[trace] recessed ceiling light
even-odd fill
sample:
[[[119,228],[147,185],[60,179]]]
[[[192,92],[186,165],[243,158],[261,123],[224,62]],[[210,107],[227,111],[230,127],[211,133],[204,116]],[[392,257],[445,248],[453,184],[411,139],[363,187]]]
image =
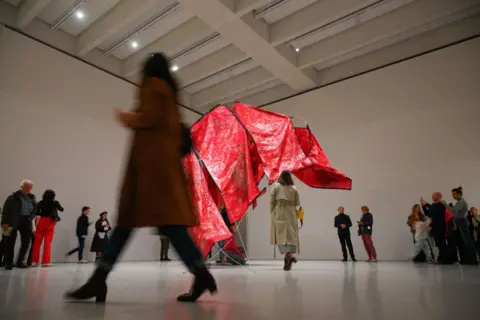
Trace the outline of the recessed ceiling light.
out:
[[[131,44],[132,48],[136,49],[137,47],[138,49],[138,42],[136,41],[132,41]]]
[[[175,72],[179,70],[179,69],[178,65],[173,65],[171,68],[172,71]]]
[[[295,51],[298,52],[301,50],[299,48],[295,48]]]
[[[79,10],[78,9],[75,13],[76,18],[82,20],[85,18],[85,15],[83,11]]]

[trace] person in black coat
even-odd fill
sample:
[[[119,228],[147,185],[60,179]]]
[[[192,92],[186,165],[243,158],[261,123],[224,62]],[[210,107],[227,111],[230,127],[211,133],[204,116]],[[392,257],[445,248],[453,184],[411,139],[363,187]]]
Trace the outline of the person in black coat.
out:
[[[340,206],[338,209],[338,214],[334,220],[334,226],[338,231],[338,236],[341,244],[343,256],[343,260],[344,262],[348,261],[347,250],[347,246],[351,257],[352,261],[356,261],[356,260],[351,239],[350,231],[350,227],[352,227],[352,223],[350,217],[344,213],[344,207]]]
[[[88,262],[83,259],[83,252],[85,244],[85,240],[88,235],[88,228],[91,224],[88,219],[88,216],[90,212],[90,207],[86,206],[82,208],[82,213],[77,220],[76,230],[76,234],[78,241],[78,246],[67,253],[66,256],[67,257],[77,252],[78,252],[78,263],[84,263]]]
[[[100,218],[96,221],[95,226],[95,234],[91,246],[90,252],[96,252],[96,262],[100,258],[101,254],[106,246],[108,242],[108,233],[111,229],[110,223],[107,218],[107,212],[105,211],[100,214]]]
[[[1,219],[1,224],[4,235],[9,235],[4,237],[4,262],[6,270],[12,270],[14,263],[14,253],[17,234],[19,231],[21,238],[21,245],[16,263],[16,268],[28,268],[28,266],[23,262],[31,244],[32,232],[32,221],[35,217],[36,205],[37,205],[35,196],[31,192],[34,184],[28,180],[23,180],[20,185],[20,190],[15,192],[7,198],[3,207]]]
[[[432,204],[427,203],[422,197],[421,202],[422,208],[426,216],[428,216],[432,221],[430,225],[431,229],[430,233],[434,240],[435,244],[439,251],[439,254],[437,259],[437,263],[444,264],[452,264],[456,259],[452,253],[452,250],[456,247],[454,243],[454,238],[453,234],[456,227],[454,220],[447,217],[446,206],[442,202],[442,194],[439,192],[434,192],[432,196]]]

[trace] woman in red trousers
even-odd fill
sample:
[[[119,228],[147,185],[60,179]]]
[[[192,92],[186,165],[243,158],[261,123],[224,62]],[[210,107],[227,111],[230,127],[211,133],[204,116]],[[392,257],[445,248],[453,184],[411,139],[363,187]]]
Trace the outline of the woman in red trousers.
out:
[[[360,220],[361,221],[357,221],[359,229],[358,228],[358,233],[362,238],[368,257],[367,262],[377,262],[377,255],[376,250],[374,246],[372,238],[373,228],[373,216],[370,212],[369,208],[366,206],[361,206],[362,216]]]
[[[37,205],[36,211],[38,219],[36,228],[32,254],[32,267],[38,266],[40,259],[40,248],[43,241],[44,241],[42,260],[42,266],[47,267],[52,266],[51,261],[51,244],[53,240],[55,224],[59,221],[58,211],[65,211],[58,201],[55,200],[55,192],[52,190],[46,190],[41,201]]]

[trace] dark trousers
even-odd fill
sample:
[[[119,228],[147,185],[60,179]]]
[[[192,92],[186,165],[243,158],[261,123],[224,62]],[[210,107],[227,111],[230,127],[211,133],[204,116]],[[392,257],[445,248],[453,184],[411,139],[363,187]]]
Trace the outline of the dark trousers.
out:
[[[348,250],[353,261],[354,258],[355,260],[355,256],[352,243],[351,241],[351,237],[348,233],[348,235],[339,235],[341,234],[338,235],[341,245],[342,249],[343,257],[345,260],[348,259],[347,252],[347,248],[348,246]]]
[[[167,237],[190,272],[195,273],[199,269],[204,267],[202,255],[192,240],[186,226],[167,225],[159,227],[159,233]],[[99,267],[107,271],[110,271],[116,263],[132,234],[134,228],[120,227],[117,226],[114,230],[105,251],[102,255],[99,262]]]
[[[78,260],[81,261],[83,260],[83,253],[85,245],[85,237],[77,237],[78,241],[78,247],[70,251],[65,255],[69,256],[77,252],[78,252]]]
[[[161,244],[161,250],[160,255],[161,259],[167,259],[168,257],[169,247],[169,243],[170,243],[169,239],[160,238]]]
[[[27,260],[27,265],[31,265],[32,264],[32,260],[33,244],[35,243],[34,239],[35,240],[34,232],[32,232],[31,239],[31,244]]]
[[[12,266],[14,259],[14,252],[17,235],[18,231],[20,233],[21,241],[21,245],[18,256],[16,260],[17,264],[22,264],[29,249],[31,243],[32,231],[32,223],[28,216],[22,216],[19,222],[17,227],[13,228],[11,234],[5,237],[4,242],[5,240],[4,264],[7,266]]]
[[[474,265],[478,264],[477,251],[469,230],[468,226],[458,226],[456,233],[456,242],[460,258],[460,263],[465,264],[469,264]]]

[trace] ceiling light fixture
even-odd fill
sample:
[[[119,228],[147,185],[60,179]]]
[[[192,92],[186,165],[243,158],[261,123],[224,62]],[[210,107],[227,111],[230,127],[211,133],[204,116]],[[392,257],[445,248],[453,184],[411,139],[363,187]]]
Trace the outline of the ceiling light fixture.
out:
[[[178,65],[174,65],[171,67],[171,71],[175,72],[179,70],[179,69]]]
[[[138,48],[139,45],[137,41],[132,41],[131,43],[131,47],[135,49]]]
[[[295,48],[295,51],[298,52],[301,50],[299,48]]]
[[[81,7],[87,4],[88,0],[76,0],[68,9],[66,12],[64,12],[62,16],[51,24],[51,30],[56,31],[62,27],[71,17],[75,17],[77,20],[81,21],[87,19],[89,13],[82,10],[81,11]]]
[[[83,20],[85,17],[85,15],[83,11],[79,10],[78,9],[75,13],[76,18],[80,20]]]

